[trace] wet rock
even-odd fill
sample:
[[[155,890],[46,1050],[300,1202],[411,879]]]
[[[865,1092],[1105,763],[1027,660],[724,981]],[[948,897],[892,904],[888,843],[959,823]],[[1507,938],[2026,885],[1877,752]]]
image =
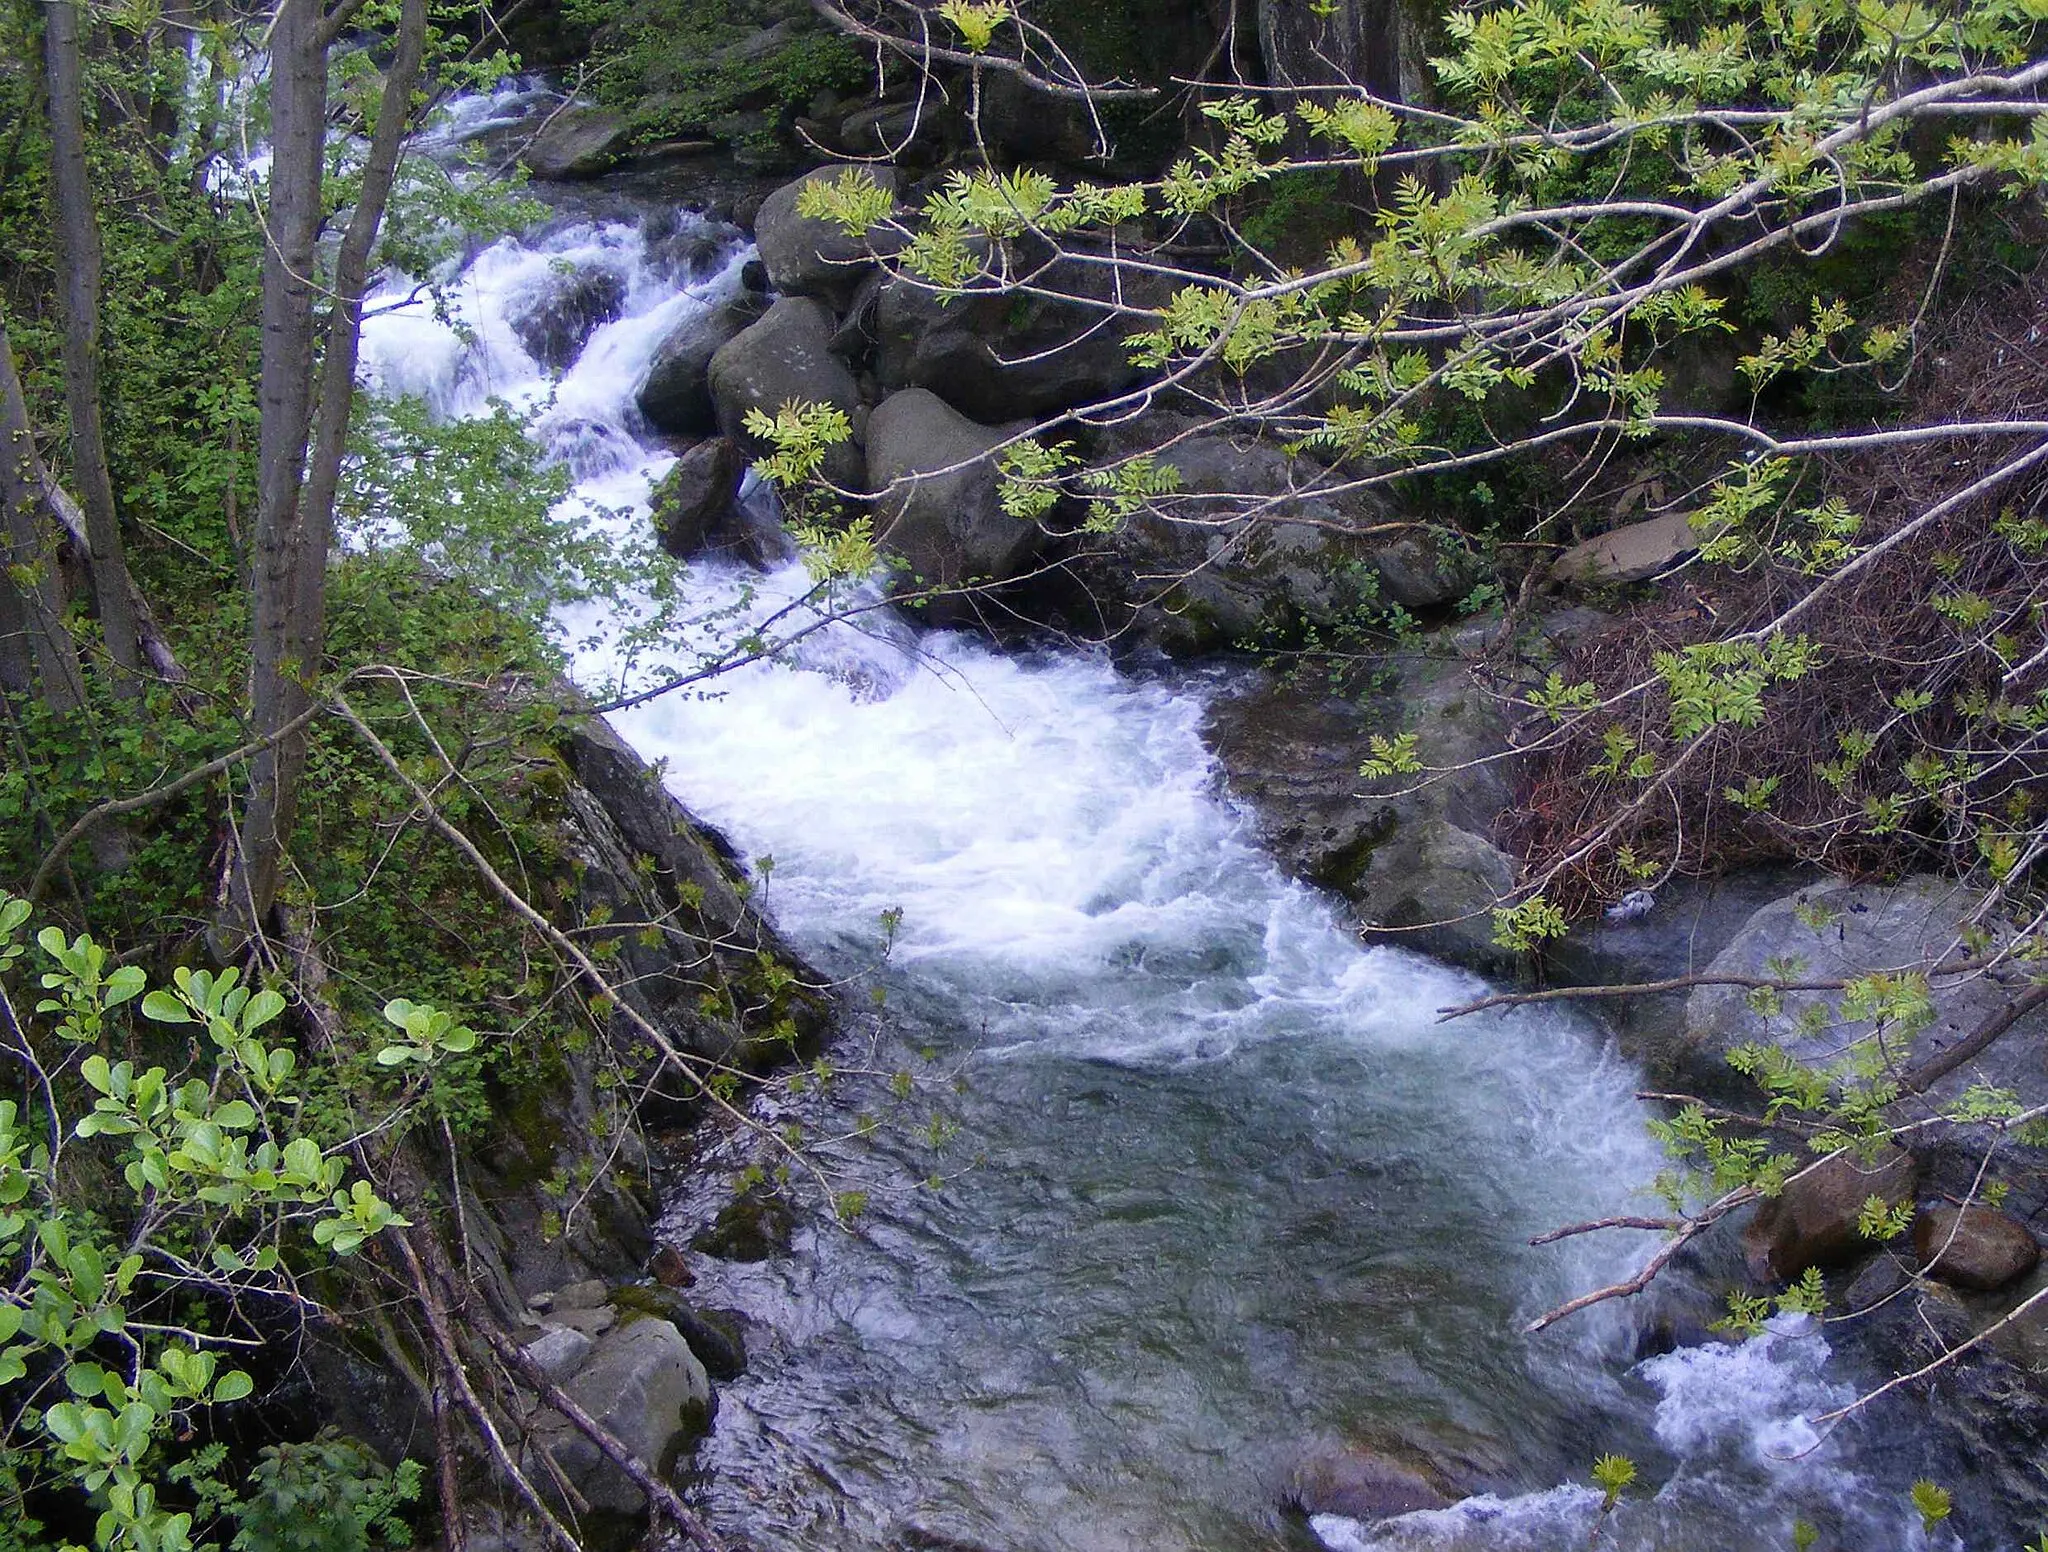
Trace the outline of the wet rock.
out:
[[[1501,760],[1507,729],[1499,698],[1463,659],[1408,652],[1385,659],[1379,680],[1342,695],[1324,679],[1260,676],[1214,704],[1203,730],[1234,794],[1249,805],[1264,841],[1288,871],[1343,895],[1370,937],[1494,972],[1512,970],[1515,957],[1492,941],[1491,909],[1514,888],[1516,864],[1490,839],[1495,821],[1513,799],[1508,765]],[[1394,777],[1375,784],[1358,775],[1374,734],[1387,737],[1417,732],[1422,760],[1434,768],[1462,767],[1432,784]]]
[[[1829,1160],[1808,1175],[1790,1182],[1778,1196],[1764,1201],[1744,1233],[1744,1251],[1754,1275],[1763,1280],[1788,1280],[1799,1276],[1809,1267],[1830,1268],[1849,1264],[1875,1247],[1857,1229],[1865,1203],[1875,1196],[1894,1208],[1912,1199],[1917,1166],[1905,1151],[1888,1145],[1872,1160],[1849,1153]]]
[[[760,305],[744,296],[682,320],[654,350],[647,375],[636,392],[636,404],[654,429],[676,435],[701,435],[717,428],[717,417],[708,373],[716,353],[763,315]]]
[[[705,548],[712,534],[726,524],[735,503],[745,465],[738,448],[723,436],[709,439],[686,450],[650,493],[651,515],[664,549],[676,558],[689,559]]]
[[[851,415],[861,403],[858,388],[847,365],[829,349],[837,322],[830,308],[812,298],[784,297],[759,320],[717,349],[709,365],[709,382],[719,427],[750,459],[766,456],[773,448],[747,431],[743,423],[748,410],[758,409],[771,415],[787,402],[828,403]],[[863,470],[859,449],[851,443],[842,443],[827,452],[823,473],[841,488],[861,489]]]
[[[903,563],[913,578],[924,584],[949,588],[976,581],[1003,581],[1015,575],[1027,562],[1041,534],[1033,523],[1010,515],[999,504],[996,460],[989,452],[1006,438],[1011,430],[977,424],[928,391],[913,388],[890,396],[874,409],[867,426],[868,479],[875,496],[875,532],[882,549]]]
[[[580,1333],[593,1340],[610,1330],[616,1322],[616,1314],[605,1306],[558,1309],[549,1316],[552,1324]]]
[[[772,287],[785,295],[823,297],[842,307],[874,265],[874,256],[866,239],[850,237],[836,223],[797,214],[796,203],[803,186],[814,181],[834,181],[846,172],[858,170],[886,189],[894,190],[894,174],[888,167],[827,165],[770,193],[755,217],[755,241]]]
[[[702,1434],[709,1421],[713,1394],[708,1378],[678,1329],[663,1320],[643,1319],[622,1326],[599,1342],[583,1366],[562,1385],[564,1392],[621,1442],[636,1460],[656,1474],[665,1474],[683,1445]],[[533,1421],[528,1436],[549,1455],[597,1515],[635,1516],[645,1509],[644,1496],[631,1479],[560,1415],[544,1409]]]
[[[534,178],[543,182],[580,180],[596,177],[611,167],[627,152],[632,136],[624,116],[602,108],[576,107],[557,113],[523,150],[520,158]]]
[[[681,1251],[675,1245],[664,1243],[658,1246],[649,1264],[649,1272],[661,1286],[673,1289],[686,1288],[694,1285],[695,1277]]]
[[[627,293],[626,277],[608,268],[587,268],[556,278],[538,289],[511,313],[509,324],[529,356],[548,373],[561,374],[573,364],[596,329],[620,316]]]
[[[2040,1246],[2026,1226],[2005,1213],[1978,1206],[1964,1208],[1944,1205],[1922,1208],[1914,1223],[1914,1246],[1925,1275],[1960,1288],[1982,1292],[1993,1292],[2030,1274],[2041,1260]]]
[[[1669,569],[1698,551],[1700,539],[1685,513],[1676,513],[1621,527],[1586,540],[1566,551],[1553,562],[1551,575],[1558,580],[1590,587],[1644,581]]]
[[[766,1260],[788,1254],[795,1221],[789,1205],[778,1195],[752,1191],[735,1199],[719,1212],[711,1227],[691,1239],[690,1248],[723,1261],[749,1262]]]
[[[1302,1459],[1289,1474],[1285,1501],[1308,1516],[1335,1515],[1367,1523],[1402,1514],[1445,1507],[1452,1501],[1418,1472],[1384,1456],[1365,1450],[1319,1451]]]

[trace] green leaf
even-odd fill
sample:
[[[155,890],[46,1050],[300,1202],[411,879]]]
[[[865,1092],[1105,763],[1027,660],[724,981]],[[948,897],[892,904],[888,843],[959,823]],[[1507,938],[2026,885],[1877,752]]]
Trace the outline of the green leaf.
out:
[[[254,1392],[253,1380],[245,1371],[231,1370],[219,1377],[210,1399],[216,1404],[224,1404],[242,1400]]]
[[[149,993],[142,1001],[142,1010],[145,1016],[156,1022],[171,1024],[183,1024],[192,1022],[190,1012],[179,998],[169,992],[158,990]]]

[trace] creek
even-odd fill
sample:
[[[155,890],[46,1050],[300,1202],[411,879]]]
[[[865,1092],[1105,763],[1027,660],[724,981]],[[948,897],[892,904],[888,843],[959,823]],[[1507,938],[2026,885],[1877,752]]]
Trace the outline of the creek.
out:
[[[1784,1316],[1763,1337],[1642,1357],[1653,1305],[1608,1305],[1534,1338],[1521,1325],[1557,1301],[1631,1271],[1652,1241],[1630,1232],[1531,1248],[1530,1236],[1589,1216],[1654,1209],[1643,1191],[1661,1166],[1631,1070],[1592,1025],[1553,1011],[1435,1020],[1480,983],[1411,954],[1362,946],[1322,897],[1278,875],[1221,789],[1199,726],[1227,671],[1130,670],[1066,649],[1012,653],[876,615],[824,628],[779,658],[616,716],[618,729],[751,858],[769,914],[821,969],[886,998],[829,1091],[794,1110],[816,1136],[876,1131],[823,1146],[870,1199],[853,1232],[800,1208],[792,1255],[743,1264],[693,1256],[699,1301],[744,1313],[752,1361],[722,1392],[692,1491],[716,1523],[757,1549],[959,1548],[1011,1552],[1586,1548],[1600,1515],[1588,1468],[1609,1450],[1634,1457],[1642,1477],[1597,1535],[1617,1552],[1790,1548],[1795,1517],[1818,1525],[1823,1549],[1952,1548],[1948,1532],[1924,1539],[1903,1490],[1931,1457],[1898,1414],[1820,1434],[1805,1419],[1856,1394],[1815,1321]],[[421,394],[439,415],[479,414],[493,396],[534,412],[535,435],[578,476],[573,510],[622,532],[646,523],[648,489],[673,461],[638,418],[632,394],[664,332],[739,286],[740,240],[670,209],[575,215],[476,253],[450,285],[451,320],[391,284],[364,330],[364,378],[376,392]],[[1285,1478],[1301,1457],[1353,1448],[1426,1463],[1475,1497],[1379,1524],[1282,1510]],[[535,365],[512,322],[566,272],[597,269],[623,281],[618,309],[558,376]],[[688,588],[704,611],[762,615],[807,591],[800,565],[765,575],[699,563]],[[580,682],[604,692],[632,673],[596,619],[570,610],[561,622]],[[670,1226],[687,1235],[713,1203],[682,1190]],[[917,1075],[915,1103],[897,1104],[889,1075]],[[489,101],[458,106],[470,125],[494,122]]]

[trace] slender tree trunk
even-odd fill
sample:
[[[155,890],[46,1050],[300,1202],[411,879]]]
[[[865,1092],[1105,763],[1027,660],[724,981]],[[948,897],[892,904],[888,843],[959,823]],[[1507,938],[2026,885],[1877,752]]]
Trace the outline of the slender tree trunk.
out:
[[[95,605],[113,666],[112,681],[119,694],[139,695],[139,638],[103,434],[99,395],[101,258],[100,237],[85,158],[82,63],[78,0],[46,0],[43,6],[45,55],[52,150],[52,173],[67,406],[70,420],[72,462],[86,517]]]
[[[334,301],[328,322],[306,481],[300,500],[300,545],[292,619],[295,651],[305,662],[319,662],[325,651],[325,594],[335,506],[353,400],[363,296],[369,275],[369,261],[398,168],[424,50],[427,0],[403,0],[396,51],[386,74],[359,195],[337,257]]]
[[[239,839],[239,866],[230,892],[229,917],[248,932],[260,926],[274,903],[305,757],[305,730],[281,734],[306,706],[325,651],[325,595],[334,513],[354,391],[361,309],[371,256],[401,157],[423,55],[427,20],[427,0],[403,0],[395,55],[388,70],[355,207],[340,246],[315,397],[313,390],[316,334],[311,273],[318,223],[326,109],[326,54],[333,28],[312,5],[285,0],[272,30],[273,164],[269,206],[271,243],[264,280],[259,499],[251,581],[254,620],[252,718],[257,736],[282,735],[252,768],[252,789]]]
[[[320,664],[302,659],[292,620],[300,549],[301,487],[310,428],[315,360],[315,247],[320,223],[327,100],[326,54],[319,7],[310,0],[281,0],[270,30],[272,154],[266,212],[267,245],[262,283],[259,394],[258,500],[250,573],[252,616],[251,713],[254,734],[268,738],[290,723],[309,703],[309,684]],[[296,785],[303,763],[304,741],[290,738],[268,748],[251,763],[251,787],[239,834],[223,925],[231,928],[224,949],[260,929],[276,896],[283,852],[295,815]]]
[[[8,690],[33,693],[39,682],[41,697],[53,710],[70,711],[82,704],[83,688],[76,650],[62,619],[62,594],[55,563],[56,528],[46,505],[47,476],[38,456],[4,318],[0,314],[0,520],[0,684]]]

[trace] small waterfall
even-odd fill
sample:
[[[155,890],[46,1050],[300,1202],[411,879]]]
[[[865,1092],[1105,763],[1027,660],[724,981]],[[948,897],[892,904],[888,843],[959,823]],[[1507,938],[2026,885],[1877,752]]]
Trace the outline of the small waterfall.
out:
[[[814,630],[776,659],[615,716],[620,731],[756,861],[767,909],[822,966],[887,995],[879,1042],[806,1118],[828,1132],[890,1110],[894,1070],[958,1074],[928,1101],[944,1150],[890,1125],[832,1155],[874,1192],[857,1234],[806,1219],[796,1257],[746,1264],[699,1259],[698,1298],[745,1312],[751,1370],[724,1390],[701,1491],[711,1514],[761,1548],[989,1547],[1007,1552],[1242,1551],[1298,1545],[1276,1505],[1288,1461],[1305,1445],[1349,1440],[1435,1459],[1492,1492],[1376,1526],[1325,1515],[1312,1528],[1329,1550],[1585,1547],[1599,1508],[1585,1471],[1609,1449],[1640,1459],[1645,1482],[1601,1532],[1616,1552],[1786,1548],[1795,1516],[1816,1520],[1843,1547],[1919,1546],[1897,1479],[1875,1494],[1855,1471],[1859,1427],[1819,1440],[1802,1419],[1849,1394],[1810,1323],[1635,1363],[1636,1309],[1613,1304],[1532,1341],[1519,1324],[1560,1298],[1631,1270],[1648,1242],[1624,1233],[1531,1250],[1530,1234],[1584,1217],[1637,1209],[1661,1161],[1644,1134],[1634,1072],[1571,1016],[1543,1010],[1436,1025],[1435,1009],[1473,994],[1475,981],[1405,952],[1363,948],[1323,898],[1278,876],[1224,796],[1200,739],[1201,683],[1130,677],[1081,652],[1010,656],[873,611]],[[733,293],[747,249],[727,227],[653,209],[636,218],[571,220],[487,247],[450,281],[445,316],[395,276],[373,302],[362,351],[364,382],[460,417],[508,402],[578,482],[570,510],[623,533],[647,522],[648,489],[671,464],[632,404],[656,343],[679,321]],[[799,564],[765,575],[707,562],[689,580],[702,615],[804,625],[811,580]],[[587,611],[559,621],[582,682],[611,692],[635,673]],[[451,144],[499,129],[541,96],[531,81],[451,105],[438,132]]]

